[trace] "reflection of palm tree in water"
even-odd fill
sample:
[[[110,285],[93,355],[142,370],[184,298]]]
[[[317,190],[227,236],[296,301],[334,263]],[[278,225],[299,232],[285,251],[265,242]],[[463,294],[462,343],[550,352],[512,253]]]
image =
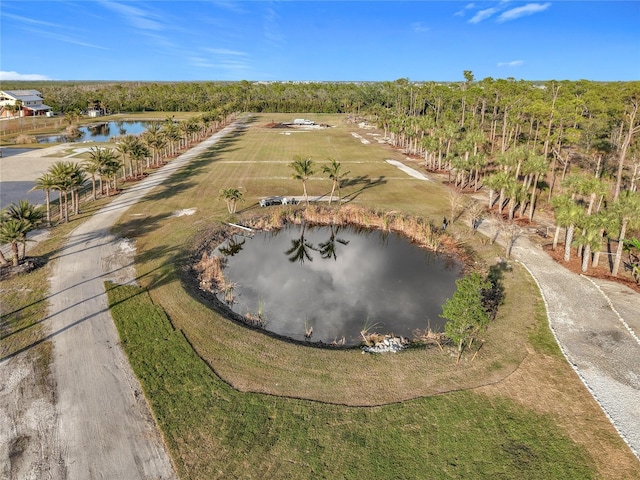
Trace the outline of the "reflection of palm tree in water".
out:
[[[319,251],[322,258],[327,259],[334,258],[332,259],[337,260],[336,249],[336,243],[339,243],[343,245],[346,245],[350,242],[336,237],[339,227],[335,227],[332,223],[330,226],[331,233],[329,239],[325,242],[319,244]]]
[[[226,256],[233,256],[241,251],[246,240],[244,238],[241,242],[237,242],[236,237],[234,236],[229,239],[227,244],[223,247],[219,248],[220,253]]]
[[[304,263],[305,259],[313,262],[313,258],[309,255],[309,250],[318,250],[314,246],[305,239],[306,228],[306,224],[303,223],[300,237],[297,239],[291,239],[291,248],[284,253],[289,256],[289,262],[297,262]]]

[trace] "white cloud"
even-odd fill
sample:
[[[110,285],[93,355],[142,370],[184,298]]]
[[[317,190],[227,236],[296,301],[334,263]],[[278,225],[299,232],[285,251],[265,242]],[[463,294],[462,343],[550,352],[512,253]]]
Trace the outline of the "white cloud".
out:
[[[476,8],[476,5],[473,3],[468,3],[463,9],[458,11],[455,14],[454,12],[454,16],[464,16],[466,12],[466,10],[468,10]]]
[[[0,81],[32,81],[53,80],[45,75],[37,74],[23,74],[13,71],[0,71]]]
[[[102,2],[103,6],[119,14],[124,17],[126,21],[134,27],[143,30],[152,30],[156,31],[163,30],[163,25],[154,19],[154,15],[139,8],[133,6],[115,2]]]
[[[244,56],[248,55],[247,54],[246,52],[237,51],[228,49],[220,48],[209,48],[204,50],[214,54],[219,55]]]
[[[20,24],[25,25],[23,24],[37,25],[49,27],[60,27],[60,25],[46,21],[42,21],[27,17],[20,16],[8,13],[2,12],[2,16],[4,20],[9,19],[17,20]]]
[[[428,27],[421,22],[415,22],[411,23],[411,25],[412,30],[416,33],[425,32],[429,30],[429,27]]]
[[[471,23],[475,24],[487,19],[499,11],[499,8],[493,7],[491,8],[490,8],[478,11],[468,22]]]
[[[497,20],[500,23],[516,19],[525,16],[531,15],[540,12],[544,11],[550,7],[552,3],[546,2],[548,3],[530,3],[523,6],[514,8],[506,11],[499,16]]]
[[[496,65],[499,67],[515,67],[520,66],[524,64],[524,61],[520,60],[513,60],[515,61],[504,62],[500,62]]]

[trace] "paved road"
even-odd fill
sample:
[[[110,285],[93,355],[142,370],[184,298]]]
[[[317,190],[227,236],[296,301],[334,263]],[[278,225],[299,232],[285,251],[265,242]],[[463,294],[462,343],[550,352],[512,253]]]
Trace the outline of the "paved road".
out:
[[[34,204],[45,204],[45,193],[41,191],[30,191],[34,184],[36,178],[47,171],[52,164],[58,161],[70,159],[63,156],[62,152],[69,148],[69,143],[9,156],[0,157],[0,208],[4,208],[12,203],[16,203],[20,200],[27,200]]]
[[[512,257],[524,264],[538,283],[546,305],[550,326],[567,359],[635,454],[640,458],[640,294],[620,284],[581,276],[561,267],[537,245],[523,237],[518,239],[512,253]],[[479,229],[489,236],[491,231],[484,221]]]
[[[176,171],[235,128],[230,126],[208,139],[121,195],[71,233],[55,265],[50,284],[50,329],[54,346],[53,369],[57,392],[57,431],[55,441],[61,445],[68,479],[86,480],[172,479],[176,477],[139,386],[120,347],[117,333],[109,312],[103,282],[108,279],[135,278],[126,272],[133,270],[133,258],[125,254],[128,246],[111,235],[110,228],[123,212]]]

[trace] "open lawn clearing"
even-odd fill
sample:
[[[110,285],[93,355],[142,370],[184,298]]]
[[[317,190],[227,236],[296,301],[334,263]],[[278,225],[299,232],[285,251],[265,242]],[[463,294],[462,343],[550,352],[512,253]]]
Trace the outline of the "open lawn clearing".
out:
[[[369,472],[371,465],[383,466],[406,464],[402,451],[410,452],[418,463],[412,471],[424,479],[423,463],[446,458],[448,464],[435,467],[440,475],[459,476],[474,469],[472,461],[494,465],[493,457],[475,450],[466,461],[451,459],[440,449],[430,458],[427,443],[395,441],[398,433],[382,442],[370,431],[327,432],[324,441],[306,433],[320,428],[316,422],[357,427],[363,424],[377,425],[379,408],[395,413],[382,422],[383,430],[392,424],[427,434],[404,420],[404,408],[415,401],[421,405],[420,419],[433,409],[432,399],[415,400],[390,407],[351,408],[291,400],[295,413],[287,420],[279,418],[281,395],[311,398],[356,405],[383,403],[427,394],[469,388],[482,384],[478,373],[484,373],[484,384],[500,382],[509,372],[518,372],[530,363],[522,361],[532,354],[528,338],[537,321],[531,314],[539,303],[534,284],[520,268],[505,274],[509,296],[489,340],[474,363],[455,368],[453,359],[437,352],[412,351],[394,358],[364,356],[352,351],[331,352],[287,344],[232,323],[206,308],[182,287],[179,272],[196,237],[206,234],[212,224],[227,219],[226,206],[217,197],[221,188],[241,187],[247,201],[240,216],[255,213],[259,196],[301,194],[301,183],[288,179],[291,172],[286,165],[260,162],[305,155],[321,163],[332,155],[351,173],[342,193],[356,203],[386,210],[396,210],[438,219],[449,209],[445,190],[431,182],[412,181],[398,182],[386,181],[397,170],[383,159],[403,156],[385,146],[362,145],[348,133],[354,128],[336,123],[336,128],[315,131],[303,136],[282,136],[260,124],[273,116],[256,116],[248,130],[214,147],[179,172],[121,219],[118,229],[121,235],[135,237],[138,250],[138,279],[211,367],[227,382],[244,391],[274,393],[275,397],[215,388],[200,373],[188,391],[211,409],[210,418],[193,405],[182,404],[181,380],[172,383],[150,365],[148,375],[168,384],[158,386],[160,398],[151,392],[151,402],[160,401],[164,406],[155,408],[180,469],[195,478],[251,476],[251,467],[286,477],[294,467],[308,472],[329,472],[334,464],[342,477]],[[468,439],[468,445],[485,444],[512,452],[521,473],[531,458],[554,464],[561,470],[549,471],[550,465],[527,471],[523,478],[572,478],[573,473],[563,470],[563,448],[552,447],[553,453],[541,454],[530,432],[526,441],[513,446],[504,443],[505,432],[532,426],[534,432],[580,443],[583,454],[574,452],[570,465],[577,478],[634,478],[637,462],[565,362],[557,357],[566,374],[546,378],[559,393],[566,386],[573,386],[565,396],[574,404],[583,405],[602,421],[587,423],[582,441],[556,425],[554,415],[518,405],[530,420],[496,409],[496,405],[513,407],[519,402],[498,396],[463,422],[436,439],[439,446],[451,439]],[[482,440],[473,438],[474,419],[492,418],[497,421],[506,415],[514,425],[483,428]],[[309,405],[321,405],[342,419],[345,411],[366,412],[336,423],[309,409]],[[458,394],[465,398],[458,408],[465,410],[479,398],[469,392],[442,395],[443,405],[455,405]],[[309,194],[325,194],[331,189],[330,181],[317,174],[308,185]],[[608,477],[611,470],[599,440],[609,443],[608,451],[619,452],[618,475]],[[496,460],[497,471],[481,470],[483,475],[516,476],[502,460]],[[437,431],[450,424],[447,414],[431,419],[429,431]],[[345,465],[336,452],[346,452],[366,461]],[[175,210],[195,209],[194,215],[167,219]],[[349,389],[351,377],[367,388],[366,394]],[[341,434],[346,438],[344,445],[333,449],[334,436]],[[285,451],[307,445],[309,449],[289,457]],[[218,394],[224,404],[235,409],[219,412]],[[487,246],[486,259],[495,258],[496,251]],[[270,426],[274,414],[284,430]],[[445,386],[429,378],[433,375],[450,382]],[[339,143],[340,156],[327,154]],[[389,478],[389,470],[378,470],[380,478]],[[401,446],[398,457],[386,449]],[[408,447],[413,444],[422,446],[419,454]],[[370,164],[358,163],[366,158],[379,160]],[[256,170],[267,180],[255,181]],[[400,394],[386,385],[401,386]],[[557,403],[553,394],[546,401]],[[172,418],[161,413],[170,409]]]
[[[479,389],[454,392],[385,406],[357,408],[254,393],[241,393],[227,385],[197,356],[181,332],[174,330],[161,308],[152,302],[145,290],[138,287],[107,287],[113,314],[132,366],[142,382],[182,477],[196,479],[227,478],[324,478],[488,478],[492,477],[537,479],[636,478],[636,461],[561,356],[532,351],[515,374],[502,382]],[[538,336],[551,337],[545,326],[538,326]],[[558,399],[566,400],[572,408],[563,408]],[[387,381],[372,374],[371,381]],[[387,355],[377,361],[386,362]]]

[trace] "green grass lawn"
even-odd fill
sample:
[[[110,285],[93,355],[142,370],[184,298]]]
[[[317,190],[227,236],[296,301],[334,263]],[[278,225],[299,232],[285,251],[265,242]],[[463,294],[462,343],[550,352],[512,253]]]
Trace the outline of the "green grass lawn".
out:
[[[182,478],[204,479],[215,478],[636,478],[637,462],[560,354],[546,323],[537,286],[520,266],[502,275],[507,295],[497,319],[490,326],[483,349],[473,362],[468,354],[457,367],[454,353],[420,349],[387,356],[362,355],[357,351],[331,351],[290,344],[233,323],[212,310],[187,280],[187,265],[194,248],[221,222],[278,211],[280,207],[259,208],[258,198],[273,195],[302,195],[302,183],[291,179],[289,164],[296,156],[311,157],[318,169],[308,183],[309,195],[329,194],[331,183],[318,168],[332,157],[341,162],[350,180],[341,192],[353,204],[376,210],[395,211],[438,221],[450,210],[446,190],[440,183],[415,180],[383,160],[391,158],[419,167],[400,152],[376,143],[364,144],[350,133],[368,134],[338,115],[271,115],[254,115],[247,129],[221,141],[124,214],[116,230],[120,235],[135,239],[139,287],[114,287],[109,292],[113,315],[134,368],[143,385]],[[461,244],[473,247],[476,262],[487,267],[504,251],[471,235],[459,220],[448,229]],[[298,132],[267,128],[266,124],[302,117],[334,126],[328,129]],[[230,217],[218,191],[229,187],[240,188],[246,200],[236,216]],[[557,398],[561,398],[584,414],[571,416]],[[193,215],[177,217],[175,212],[193,208]]]
[[[375,407],[349,407],[262,394],[238,392],[220,379],[193,350],[182,333],[173,328],[161,307],[154,305],[146,291],[139,287],[107,285],[113,316],[133,368],[139,378],[171,450],[181,478],[301,478],[376,478],[380,479],[469,478],[587,479],[595,477],[593,461],[585,449],[570,440],[549,415],[540,415],[507,399],[492,399],[472,391],[463,391]]]

